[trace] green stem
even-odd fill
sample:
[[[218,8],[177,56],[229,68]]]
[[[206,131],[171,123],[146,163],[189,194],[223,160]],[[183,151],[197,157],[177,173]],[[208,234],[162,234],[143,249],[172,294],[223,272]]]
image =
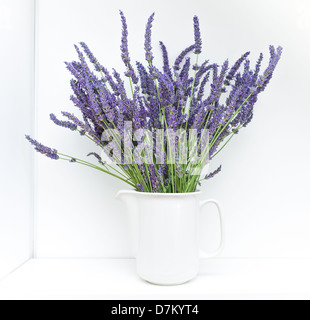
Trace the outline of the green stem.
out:
[[[214,137],[209,145],[208,150],[208,151],[211,150],[211,149],[217,140],[226,128],[233,120],[237,114],[238,114],[245,103],[249,100],[253,93],[251,93],[243,102],[240,106],[231,117],[223,128],[220,127],[217,131]],[[189,176],[188,185],[189,186],[191,186],[193,181],[197,180],[197,177],[191,179],[191,175],[192,171],[191,169]],[[225,147],[230,140],[223,146],[223,147],[220,151]],[[197,183],[199,182],[197,181],[196,181]],[[187,189],[188,191],[189,187]],[[200,142],[201,144],[201,141]]]
[[[133,85],[131,77],[129,77],[130,86],[131,86],[132,95],[134,98],[134,92]],[[129,66],[127,63],[127,67],[128,73],[130,71]]]
[[[217,152],[216,153],[212,158],[212,159],[222,151],[234,136],[238,130],[242,127],[242,125],[240,126],[232,132],[231,136],[230,137],[219,151]]]
[[[211,149],[217,140],[218,138],[223,132],[226,128],[233,120],[240,111],[244,104],[249,100],[253,93],[251,92],[249,96],[248,96],[237,110],[228,121],[225,126],[221,129],[221,128],[218,129],[213,139],[212,140],[210,148],[211,151]]]
[[[70,161],[70,159],[75,159],[77,163],[103,172],[120,180],[136,188],[136,186],[127,180],[124,179],[112,173],[97,166],[93,164],[75,157],[72,157],[64,154],[58,153],[61,156],[69,158],[69,159],[60,158],[61,160]]]
[[[171,181],[173,193],[175,193],[175,178],[174,180],[175,169],[173,164],[169,164],[171,165],[167,167],[170,169],[170,173],[172,170],[172,174],[170,174]],[[165,127],[166,124],[167,136],[167,142],[170,146],[171,145],[170,140],[169,130],[165,114],[163,110],[162,109],[162,113],[164,124],[163,126]],[[169,148],[170,153],[170,160],[172,157],[171,148]]]

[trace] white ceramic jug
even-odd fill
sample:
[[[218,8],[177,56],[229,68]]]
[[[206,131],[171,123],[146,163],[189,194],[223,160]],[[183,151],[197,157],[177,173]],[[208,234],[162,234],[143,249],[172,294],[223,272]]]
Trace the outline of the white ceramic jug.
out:
[[[197,276],[199,268],[199,262],[201,258],[210,258],[219,255],[222,251],[224,244],[224,237],[223,222],[221,210],[219,203],[214,200],[209,200],[200,202],[198,198],[201,193],[175,194],[159,194],[143,193],[132,191],[120,191],[116,198],[124,201],[127,205],[131,214],[133,223],[131,227],[132,231],[138,234],[138,238],[133,235],[133,239],[137,239],[135,245],[136,249],[137,269],[138,275],[143,279],[151,283],[161,285],[175,285],[185,283]],[[214,253],[208,254],[199,249],[197,227],[199,222],[198,218],[201,208],[209,203],[214,203],[218,208],[221,224],[221,243],[219,249]]]

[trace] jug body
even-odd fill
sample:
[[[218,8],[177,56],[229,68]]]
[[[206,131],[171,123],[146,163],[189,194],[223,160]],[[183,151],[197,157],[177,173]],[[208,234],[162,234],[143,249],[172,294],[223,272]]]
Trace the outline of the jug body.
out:
[[[147,196],[143,195],[139,197],[139,215],[137,268],[139,276],[149,282],[166,285],[183,283],[195,278],[198,273],[199,265],[199,252],[197,240],[197,230],[198,206],[197,195],[187,195],[181,196],[171,195]]]
[[[138,275],[144,280],[157,285],[178,285],[189,281],[197,276],[199,269],[199,262],[202,257],[209,258],[217,255],[222,251],[223,245],[223,229],[221,212],[219,205],[215,200],[211,200],[200,202],[199,197],[200,193],[174,194],[163,194],[143,193],[132,191],[124,191],[119,193],[118,198],[127,203],[131,217],[136,217],[136,227],[134,227],[136,239],[133,243],[137,244],[135,249]],[[222,235],[222,239],[220,247],[218,251],[210,255],[202,252],[199,248],[198,241],[198,232],[199,214],[201,207],[211,202],[218,206],[221,221]]]

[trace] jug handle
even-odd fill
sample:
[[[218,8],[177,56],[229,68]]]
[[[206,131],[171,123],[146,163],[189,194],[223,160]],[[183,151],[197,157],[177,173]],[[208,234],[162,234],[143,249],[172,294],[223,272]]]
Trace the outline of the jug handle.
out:
[[[212,203],[217,207],[219,215],[220,221],[221,236],[221,240],[219,248],[213,253],[208,253],[201,249],[199,249],[200,258],[204,259],[207,258],[213,258],[221,254],[224,248],[225,240],[225,234],[223,217],[220,203],[218,201],[211,199],[209,200],[208,200],[200,202],[200,212],[201,212],[203,207],[210,203]]]

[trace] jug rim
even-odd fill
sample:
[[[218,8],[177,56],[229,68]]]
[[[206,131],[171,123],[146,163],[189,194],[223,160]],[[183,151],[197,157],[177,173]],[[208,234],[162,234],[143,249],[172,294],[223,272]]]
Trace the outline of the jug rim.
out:
[[[144,192],[140,192],[133,190],[120,190],[119,194],[120,193],[124,193],[133,194],[145,197],[149,196],[154,197],[177,197],[192,196],[201,195],[202,192],[200,191],[185,193],[156,193]]]

